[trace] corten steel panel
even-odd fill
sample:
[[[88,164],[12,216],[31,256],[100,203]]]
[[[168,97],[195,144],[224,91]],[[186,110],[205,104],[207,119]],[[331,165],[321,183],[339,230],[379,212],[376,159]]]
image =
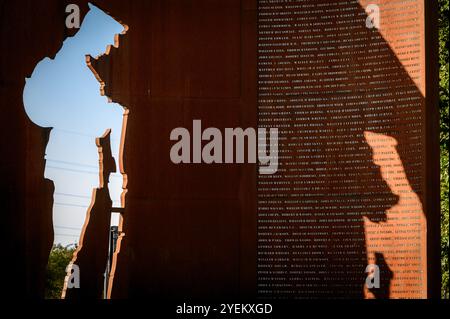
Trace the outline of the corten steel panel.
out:
[[[114,283],[123,289],[117,291],[118,296],[167,293],[174,296],[180,286],[195,290],[195,296],[215,296],[210,291],[224,291],[230,295],[254,294],[255,286],[256,235],[255,230],[255,165],[233,166],[175,167],[169,160],[169,131],[178,126],[189,127],[194,117],[204,120],[204,124],[219,127],[256,126],[256,14],[254,1],[240,1],[129,1],[96,1],[96,5],[130,27],[130,31],[121,39],[120,48],[96,63],[100,80],[106,83],[106,95],[130,110],[124,159],[129,182],[126,215],[120,262]],[[14,157],[1,157],[7,178],[4,192],[11,199],[7,201],[4,221],[6,226],[5,255],[16,261],[17,277],[24,279],[19,291],[27,284],[40,283],[39,294],[34,286],[27,295],[42,295],[43,271],[52,240],[51,210],[52,184],[42,179],[44,151],[48,133],[32,125],[23,112],[22,95],[24,81],[38,61],[47,56],[54,56],[64,39],[65,3],[57,2],[43,6],[31,1],[2,3],[2,101],[10,106],[6,109],[7,125],[2,126],[5,150],[14,153]],[[192,260],[186,247],[176,242],[164,242],[165,234],[156,229],[150,234],[145,230],[155,226],[173,228],[190,249],[197,252],[200,260]],[[159,281],[152,269],[176,268],[176,260],[185,260],[187,265],[178,268],[181,274],[175,278],[166,273],[166,281]],[[37,275],[19,276],[25,264],[31,269],[40,269]],[[35,224],[30,228],[27,215],[32,207],[37,221],[46,225]],[[45,244],[27,239],[34,234],[45,239]],[[80,5],[85,15],[87,1],[74,1]],[[34,197],[40,200],[33,204],[43,205],[36,208],[29,203]],[[26,189],[45,192],[31,196]],[[43,251],[37,259],[30,251]],[[210,224],[205,217],[210,215],[214,216]],[[32,187],[37,182],[49,185]],[[126,278],[129,270],[133,276]],[[34,142],[41,135],[41,142]]]
[[[121,39],[119,48],[92,64],[106,85],[105,94],[131,111],[128,120],[124,160],[124,168],[129,180],[123,229],[113,287],[112,297],[167,296],[213,297],[228,295],[254,295],[256,288],[256,167],[252,165],[230,166],[174,166],[169,159],[169,131],[176,126],[190,127],[194,118],[202,119],[204,127],[255,127],[257,118],[256,91],[256,1],[246,1],[117,1],[95,1],[95,4],[131,28]],[[326,155],[330,162],[325,167],[325,177],[315,170],[307,179],[314,183],[324,180],[327,187],[316,190],[306,188],[299,194],[326,195],[325,205],[316,205],[312,211],[316,214],[306,230],[314,236],[314,227],[321,224],[321,212],[332,213],[329,223],[338,224],[343,209],[355,221],[343,224],[351,229],[344,234],[330,233],[326,251],[335,252],[334,259],[322,262],[335,282],[323,280],[323,274],[315,277],[316,292],[311,295],[305,286],[289,296],[362,297],[363,269],[368,260],[363,216],[379,225],[398,200],[375,162],[376,154],[363,132],[368,128],[383,135],[391,155],[398,151],[410,186],[419,195],[428,229],[428,296],[439,296],[439,177],[438,170],[436,68],[435,4],[413,1],[421,6],[420,11],[408,10],[406,15],[417,14],[422,35],[420,47],[421,60],[426,60],[419,72],[423,82],[419,85],[399,59],[389,35],[361,29],[351,35],[366,46],[352,53],[345,64],[341,59],[346,50],[335,51],[337,60],[324,58],[326,68],[341,66],[345,71],[368,70],[368,65],[361,58],[374,37],[386,55],[382,58],[395,69],[386,70],[383,76],[396,84],[386,92],[404,92],[397,88],[401,83],[411,88],[407,96],[419,99],[423,113],[416,123],[422,129],[418,147],[411,142],[416,136],[407,128],[411,123],[407,116],[394,109],[393,116],[387,116],[375,105],[374,119],[386,126],[375,129],[364,121],[351,129],[345,117],[319,116],[315,113],[299,115],[306,123],[321,124],[324,132],[302,132],[316,140],[332,141],[330,145],[308,144],[288,146],[283,140],[280,156],[293,151]],[[50,1],[45,6],[35,1],[0,1],[1,34],[0,87],[3,116],[1,152],[2,192],[7,198],[2,215],[2,255],[9,260],[5,285],[13,295],[42,296],[45,264],[52,241],[51,209],[53,188],[51,182],[43,179],[44,153],[49,131],[34,126],[24,114],[22,99],[24,80],[43,57],[55,55],[69,31],[64,26],[66,1]],[[354,77],[344,83],[350,86],[358,84],[363,90],[356,101],[368,103],[370,93],[377,85],[366,85],[363,78]],[[389,266],[389,256],[384,256],[382,242],[370,255],[378,260],[383,271]],[[340,161],[341,154],[362,158],[364,165],[356,169]],[[353,2],[344,2],[350,13],[358,13],[356,22],[363,23],[364,10]],[[347,202],[363,198],[363,208],[345,208]],[[315,65],[317,59],[307,57],[300,59],[301,65]],[[347,189],[340,187],[343,180],[353,188],[353,196],[345,196]],[[423,284],[419,292],[407,291],[403,296],[425,296]],[[290,115],[275,124],[282,127],[296,118]],[[351,247],[339,247],[348,237],[357,241]],[[312,92],[317,97],[327,96],[323,90],[303,90],[299,92]],[[259,124],[264,126],[262,119],[274,119],[278,116],[263,116],[260,109]],[[358,177],[346,179],[349,166]],[[277,177],[288,178],[282,164]],[[69,1],[80,4],[84,14],[87,8],[85,1]],[[355,114],[362,117],[370,113],[360,108]],[[345,143],[354,139],[357,143],[350,150]],[[311,252],[308,247],[302,250],[290,248],[290,252]],[[320,12],[309,12],[309,18],[316,19]],[[323,4],[321,11],[329,4],[316,0],[312,5]],[[399,146],[394,145],[386,136],[394,136]],[[390,267],[395,281],[398,266]],[[408,113],[416,110],[412,105],[404,107]],[[329,73],[325,80],[336,78],[335,74]],[[339,97],[345,95],[334,92],[328,96]],[[300,201],[301,206],[308,207],[310,203]],[[296,163],[301,172],[306,166]],[[315,48],[328,49],[323,43]],[[423,250],[425,241],[422,236],[420,244]],[[379,297],[388,296],[385,289]],[[304,234],[289,239],[305,238]],[[370,196],[360,196],[370,190]],[[277,196],[276,191],[265,194]]]
[[[255,3],[251,1],[137,1],[119,5],[98,1],[99,6],[130,27],[127,33],[121,38],[119,48],[111,51],[109,56],[92,63],[104,83],[106,95],[129,109],[124,156],[124,170],[128,178],[126,202],[122,231],[126,234],[121,237],[112,287],[111,297],[129,297],[149,296],[174,298],[185,296],[212,298],[216,297],[253,295],[256,288],[256,215],[255,196],[256,184],[255,165],[175,165],[169,160],[170,149],[173,144],[169,139],[171,130],[177,127],[191,128],[193,119],[201,119],[203,127],[254,127],[256,123],[256,16]]]
[[[393,1],[358,2],[354,1],[331,3],[319,0],[306,4],[288,1],[282,3],[260,0],[258,11],[258,62],[259,126],[280,127],[279,158],[280,166],[278,176],[258,176],[258,294],[268,298],[387,298],[423,298],[437,294],[436,265],[429,269],[427,263],[427,228],[433,234],[428,245],[438,251],[438,222],[437,160],[436,143],[436,98],[426,101],[427,83],[435,86],[435,66],[426,64],[424,1],[397,2]],[[381,289],[368,291],[364,287],[366,265],[376,263],[381,269]],[[367,29],[365,4],[379,4],[381,21],[380,29]],[[432,283],[427,282],[427,272],[432,274]],[[433,138],[431,150],[426,143]]]
[[[23,296],[40,299],[44,295],[45,271],[49,254],[53,241],[52,213],[53,195],[53,183],[43,178],[44,170],[44,154],[50,130],[38,127],[29,120],[25,113],[22,99],[25,77],[29,77],[36,64],[45,57],[53,57],[61,46],[65,37],[73,34],[64,28],[65,7],[69,1],[57,1],[49,0],[45,5],[37,1],[0,1],[0,103],[2,116],[0,152],[1,191],[3,202],[0,221],[2,230],[1,232],[2,260],[8,262],[2,262],[3,283],[11,297]]]

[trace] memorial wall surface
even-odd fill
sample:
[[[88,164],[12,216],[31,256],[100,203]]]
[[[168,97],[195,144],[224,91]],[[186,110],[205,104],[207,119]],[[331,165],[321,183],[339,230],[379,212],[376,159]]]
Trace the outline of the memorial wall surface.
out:
[[[97,140],[101,165],[100,183],[87,212],[82,241],[72,261],[82,264],[81,290],[64,293],[68,299],[95,299],[106,294],[111,298],[200,298],[217,300],[227,298],[297,299],[302,298],[422,298],[439,296],[439,163],[435,40],[433,20],[435,5],[422,0],[325,1],[321,0],[153,0],[116,1],[98,0],[93,3],[127,28],[107,55],[89,59],[89,66],[101,84],[102,93],[125,108],[121,154],[116,166],[111,162],[108,134]],[[53,188],[51,180],[44,179],[45,151],[50,129],[35,126],[25,114],[22,98],[24,85],[38,61],[56,55],[65,38],[78,32],[64,27],[67,3],[79,5],[82,20],[89,8],[86,0],[49,1],[45,11],[35,1],[2,1],[0,91],[5,118],[1,142],[2,193],[7,195],[2,220],[3,254],[12,264],[6,285],[13,287],[16,295],[43,297],[46,264],[53,237],[51,212]],[[192,128],[193,120],[201,120],[204,127],[227,128],[278,128],[279,139],[265,141],[278,144],[278,172],[259,175],[257,163],[176,165],[170,160],[171,132],[176,127]],[[106,181],[113,170],[121,171],[124,177],[119,239],[106,292],[103,287],[102,267],[106,262],[107,228],[112,206]],[[380,269],[380,289],[367,289],[367,272]]]
[[[425,118],[432,115],[433,105],[425,104],[425,10],[423,1],[304,1],[260,0],[258,10],[258,125],[264,127],[279,127],[279,173],[275,175],[259,175],[258,180],[258,295],[269,298],[315,298],[319,297],[350,298],[368,297],[427,298],[427,215],[423,201],[436,199],[425,197],[427,185],[427,128]],[[364,289],[365,268],[370,264],[377,264],[380,270],[381,288],[377,290]],[[379,12],[372,12],[369,5],[376,4]]]

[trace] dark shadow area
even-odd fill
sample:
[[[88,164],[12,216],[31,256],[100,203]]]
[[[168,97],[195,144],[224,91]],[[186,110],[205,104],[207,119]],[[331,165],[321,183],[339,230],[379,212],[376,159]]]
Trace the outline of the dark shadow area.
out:
[[[2,178],[0,191],[4,199],[0,220],[2,231],[0,237],[2,256],[1,271],[4,275],[3,285],[7,289],[9,298],[43,298],[45,287],[45,274],[48,257],[53,244],[52,210],[54,185],[50,180],[44,178],[45,150],[51,129],[36,126],[26,116],[22,100],[25,78],[30,76],[37,62],[47,56],[53,57],[61,46],[65,38],[74,34],[75,30],[64,30],[62,22],[65,18],[65,6],[69,1],[50,0],[44,4],[25,0],[16,2],[0,1],[0,49],[1,53],[0,66],[0,101],[3,122],[0,128],[0,174]],[[87,8],[82,6],[80,11],[85,12]]]
[[[385,260],[383,253],[375,253],[375,263],[379,268],[380,280],[380,284],[379,288],[373,288],[368,290],[373,294],[376,299],[389,299],[390,295],[390,284],[393,277],[393,274]]]

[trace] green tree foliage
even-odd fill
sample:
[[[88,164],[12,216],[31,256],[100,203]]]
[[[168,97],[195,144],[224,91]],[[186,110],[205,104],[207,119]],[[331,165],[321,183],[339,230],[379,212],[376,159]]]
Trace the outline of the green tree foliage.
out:
[[[449,297],[449,265],[448,261],[449,247],[449,151],[448,147],[449,139],[449,50],[449,27],[449,22],[448,18],[449,12],[449,0],[439,0],[439,30],[440,80],[440,121],[441,167],[441,260],[442,282],[442,297],[448,299]]]
[[[61,245],[55,245],[50,254],[47,269],[46,287],[45,294],[45,299],[60,299],[64,281],[66,273],[66,268],[72,258],[73,253],[75,249],[74,247],[65,247]]]

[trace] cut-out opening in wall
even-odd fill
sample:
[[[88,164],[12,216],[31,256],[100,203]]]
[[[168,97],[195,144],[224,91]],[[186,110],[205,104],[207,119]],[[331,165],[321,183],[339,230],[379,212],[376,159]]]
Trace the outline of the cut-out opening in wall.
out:
[[[72,37],[66,39],[54,59],[45,58],[37,64],[30,78],[26,78],[23,98],[25,110],[31,121],[40,126],[52,128],[45,155],[46,164],[44,176],[55,184],[53,211],[54,245],[71,246],[81,246],[89,217],[87,213],[95,200],[93,189],[107,187],[112,201],[112,207],[124,207],[123,197],[126,178],[123,171],[121,159],[125,132],[123,127],[128,110],[119,104],[110,102],[103,92],[103,85],[90,65],[91,57],[101,58],[102,55],[108,54],[112,46],[119,47],[119,34],[125,34],[128,28],[92,4],[89,4],[89,9],[78,32]],[[96,139],[104,135],[109,130],[111,154],[114,159],[115,167],[103,186],[101,160],[101,154],[96,144]],[[120,221],[120,213],[111,213],[111,226],[118,226]],[[110,229],[105,229],[105,234],[109,233]]]

